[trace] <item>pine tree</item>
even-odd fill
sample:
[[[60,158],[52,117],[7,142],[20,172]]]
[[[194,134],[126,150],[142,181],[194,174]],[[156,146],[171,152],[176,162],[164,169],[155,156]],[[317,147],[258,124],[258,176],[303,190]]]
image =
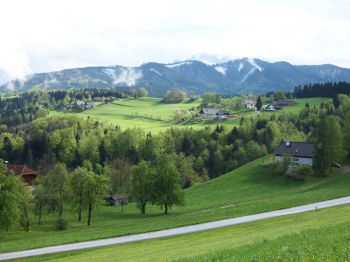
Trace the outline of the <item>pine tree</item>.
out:
[[[262,100],[260,96],[259,95],[256,102],[256,106],[257,110],[261,110],[262,106]]]

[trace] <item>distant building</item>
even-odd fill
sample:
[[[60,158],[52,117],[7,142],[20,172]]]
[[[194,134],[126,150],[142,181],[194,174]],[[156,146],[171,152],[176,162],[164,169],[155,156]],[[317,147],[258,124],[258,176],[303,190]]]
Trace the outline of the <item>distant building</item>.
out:
[[[93,102],[85,102],[84,106],[84,110],[90,109],[95,107],[93,106],[95,106]]]
[[[128,196],[124,194],[112,194],[114,195],[110,195],[107,199],[107,202],[109,206],[119,206],[128,205]]]
[[[26,183],[28,185],[32,185],[33,182],[36,177],[38,176],[36,172],[30,168],[24,165],[11,164],[7,164],[7,167],[9,171],[11,171],[17,176],[21,177],[22,181]]]
[[[291,162],[295,164],[313,166],[315,154],[315,146],[313,143],[295,142],[285,141],[276,149],[275,154],[275,158],[276,162],[283,162],[285,158],[286,157],[290,158]]]
[[[255,109],[256,107],[256,102],[253,100],[247,99],[246,98],[243,102],[245,108]]]
[[[270,111],[275,111],[276,109],[274,105],[270,104],[269,104],[265,106],[265,110]]]
[[[200,112],[199,113],[201,117],[206,118],[214,118],[223,119],[227,119],[229,115],[230,114],[226,112],[216,108],[201,108]]]
[[[206,118],[216,118],[217,116],[217,114],[220,110],[216,108],[201,108],[201,109],[199,113],[201,117]]]
[[[217,112],[216,117],[219,119],[227,119],[229,115],[230,114],[224,111],[221,110]]]
[[[291,100],[283,100],[281,101],[277,101],[277,104],[276,102],[275,106],[284,107],[288,106],[292,106],[296,105],[296,102]]]

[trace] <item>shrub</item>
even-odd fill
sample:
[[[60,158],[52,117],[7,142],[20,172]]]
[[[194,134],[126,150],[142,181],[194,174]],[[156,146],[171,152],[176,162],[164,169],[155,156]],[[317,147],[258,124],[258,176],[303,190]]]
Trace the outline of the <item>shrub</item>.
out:
[[[283,163],[277,162],[272,164],[271,165],[271,171],[273,175],[283,176],[285,175],[287,171],[287,166]]]
[[[58,230],[65,230],[67,227],[67,223],[64,219],[60,217],[61,218],[58,218],[55,225],[55,229]]]
[[[296,170],[296,174],[299,176],[305,177],[306,176],[312,176],[314,174],[313,169],[309,166],[302,166],[300,167]]]

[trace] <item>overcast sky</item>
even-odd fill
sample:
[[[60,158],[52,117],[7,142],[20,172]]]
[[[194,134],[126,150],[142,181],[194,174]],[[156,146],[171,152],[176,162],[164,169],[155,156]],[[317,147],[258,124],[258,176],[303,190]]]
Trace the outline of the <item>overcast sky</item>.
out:
[[[169,62],[207,55],[225,58],[255,57],[271,61],[285,60],[295,64],[310,64],[331,63],[350,68],[350,0],[292,0],[288,1],[274,0],[225,0],[138,0],[29,0],[0,0],[0,81],[10,78],[23,77],[27,74],[75,67],[118,64],[132,66],[136,66],[148,61]]]

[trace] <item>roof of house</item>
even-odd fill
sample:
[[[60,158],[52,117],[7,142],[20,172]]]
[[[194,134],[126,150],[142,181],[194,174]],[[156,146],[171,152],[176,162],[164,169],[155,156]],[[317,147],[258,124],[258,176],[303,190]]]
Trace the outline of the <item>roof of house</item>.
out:
[[[289,147],[286,142],[282,142],[275,152],[275,155],[280,156],[288,155],[289,156],[294,157],[298,157],[313,158],[315,155],[315,144],[310,143],[298,142],[289,142]]]
[[[117,200],[129,199],[127,198],[129,197],[125,194],[112,194],[114,195],[110,195],[110,199]]]
[[[216,108],[201,108],[200,113],[208,115],[216,115],[220,110]]]
[[[292,100],[279,100],[281,101],[277,101],[276,105],[283,106],[292,106],[296,104],[296,102]]]
[[[7,164],[7,168],[11,171],[13,171],[17,176],[32,175],[36,177],[37,175],[37,173],[33,170],[31,168],[27,167],[24,165],[11,164]]]
[[[221,110],[220,110],[215,114],[218,115],[229,115],[229,113]]]

